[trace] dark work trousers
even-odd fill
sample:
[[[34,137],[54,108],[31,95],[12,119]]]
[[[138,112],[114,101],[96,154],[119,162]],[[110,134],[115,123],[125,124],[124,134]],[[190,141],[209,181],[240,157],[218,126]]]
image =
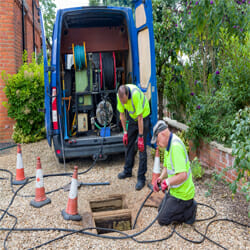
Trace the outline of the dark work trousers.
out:
[[[129,115],[128,130],[128,144],[126,150],[126,156],[124,170],[125,173],[132,174],[132,169],[134,165],[134,160],[136,152],[135,149],[135,143],[138,136],[138,121],[134,121]],[[145,181],[145,174],[147,171],[147,156],[146,145],[146,141],[150,126],[150,117],[148,116],[144,118],[143,119],[143,129],[144,147],[144,151],[142,152],[139,151],[139,165],[137,179],[143,181]]]
[[[158,219],[158,223],[161,225],[168,225],[173,222],[181,223],[184,222],[188,224],[193,224],[195,220],[197,204],[194,200],[195,199],[187,200],[182,200],[170,195],[171,194],[167,193],[164,198],[158,209],[160,212]]]

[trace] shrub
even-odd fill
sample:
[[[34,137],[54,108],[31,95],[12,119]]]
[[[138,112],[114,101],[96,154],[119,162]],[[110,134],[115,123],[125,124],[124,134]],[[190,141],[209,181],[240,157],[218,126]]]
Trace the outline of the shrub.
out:
[[[189,123],[188,122],[189,128],[187,131],[187,137],[194,142],[195,147],[198,147],[201,139],[207,142],[214,140],[223,144],[230,147],[230,137],[232,130],[231,126],[231,122],[234,118],[236,110],[235,106],[231,99],[228,88],[222,88],[213,95],[200,97],[200,103],[194,113]]]
[[[223,48],[219,53],[219,63],[220,73],[219,77],[222,87],[227,87],[229,95],[230,95],[232,100],[235,105],[237,110],[242,109],[246,106],[250,104],[250,68],[250,32],[246,33],[244,41],[240,41],[238,37],[235,36],[229,37],[225,30],[221,30],[221,40]]]
[[[204,169],[201,165],[197,157],[196,156],[192,162],[191,160],[191,166],[192,174],[195,179],[199,179],[203,177],[201,176],[203,176],[205,171],[204,170]]]
[[[5,102],[4,105],[8,110],[8,116],[12,118],[16,121],[14,128],[14,132],[12,136],[15,142],[20,142],[22,143],[33,142],[45,137],[44,136],[44,129],[42,129],[44,126],[44,114],[37,110],[44,107],[44,85],[43,68],[43,64],[36,64],[34,56],[31,63],[27,64],[27,52],[25,52],[23,56],[23,64],[20,68],[17,74],[7,76],[5,72],[1,73],[6,85],[4,89],[8,102]]]
[[[231,138],[232,142],[232,155],[236,156],[234,162],[233,167],[236,171],[238,175],[236,180],[229,186],[234,194],[237,190],[237,183],[241,180],[244,186],[242,191],[246,193],[246,197],[249,202],[250,198],[250,194],[249,192],[250,182],[245,180],[250,176],[250,135],[249,137],[250,131],[250,107],[246,107],[245,109],[239,111],[236,115],[235,119],[232,123],[233,131]]]

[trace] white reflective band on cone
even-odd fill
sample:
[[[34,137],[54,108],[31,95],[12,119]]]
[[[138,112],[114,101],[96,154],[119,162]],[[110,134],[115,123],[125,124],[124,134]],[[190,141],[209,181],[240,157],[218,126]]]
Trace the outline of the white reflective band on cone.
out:
[[[23,167],[23,163],[22,156],[19,152],[17,155],[17,159],[16,168],[18,169],[22,169]]]
[[[43,173],[42,169],[38,169],[36,173],[36,188],[42,188],[44,186],[43,181]]]
[[[78,181],[76,179],[72,178],[72,180],[69,194],[69,198],[71,199],[75,199],[77,196],[77,191]]]
[[[153,173],[158,173],[156,174],[160,173],[160,158],[159,157],[155,157],[153,171]]]

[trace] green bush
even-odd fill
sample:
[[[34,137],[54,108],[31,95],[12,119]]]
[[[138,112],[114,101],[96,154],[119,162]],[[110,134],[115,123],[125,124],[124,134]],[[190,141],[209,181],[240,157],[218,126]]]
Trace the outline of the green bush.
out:
[[[237,184],[240,180],[243,181],[244,186],[242,191],[246,193],[246,197],[249,202],[250,198],[250,181],[245,181],[250,175],[250,135],[250,107],[246,107],[245,109],[241,110],[237,113],[234,121],[232,122],[233,132],[231,136],[232,144],[232,153],[235,157],[233,168],[236,169],[238,175],[236,180],[229,186],[234,194],[237,190]]]
[[[201,176],[203,176],[205,171],[204,170],[204,169],[201,165],[197,157],[196,156],[192,162],[191,160],[191,166],[192,174],[195,179],[199,179],[203,177]]]
[[[215,140],[231,148],[231,141],[230,136],[232,132],[231,122],[234,118],[237,111],[250,104],[250,71],[249,73],[250,65],[250,32],[246,33],[244,40],[240,41],[238,37],[232,36],[230,37],[225,30],[221,29],[220,33],[222,48],[219,53],[218,60],[219,58],[219,69],[215,74],[218,82],[220,86],[219,90],[215,91],[208,95],[200,95],[199,99],[199,103],[196,108],[189,123],[189,129],[187,135],[189,139],[193,140],[195,146],[198,146],[200,139],[207,140],[205,141]]]
[[[232,132],[231,122],[234,118],[235,111],[237,111],[229,93],[228,88],[223,88],[215,93],[214,95],[204,96],[200,97],[200,103],[197,107],[191,119],[188,124],[189,128],[187,131],[187,137],[194,142],[195,147],[198,147],[201,139],[207,142],[214,140],[227,146],[230,146],[230,136]]]
[[[232,101],[236,107],[237,110],[242,109],[246,106],[250,104],[250,32],[246,33],[244,41],[239,40],[239,37],[233,36],[229,37],[228,33],[224,30],[221,30],[221,41],[223,48],[219,53],[219,66],[220,70],[219,79],[221,83],[223,88],[226,87],[230,96]]]
[[[2,73],[2,77],[4,80],[6,85],[4,89],[8,102],[5,102],[4,105],[8,110],[8,116],[12,118],[16,121],[14,128],[14,132],[12,136],[15,142],[25,143],[29,142],[33,142],[38,140],[44,138],[44,114],[37,110],[44,107],[44,87],[43,64],[36,64],[34,57],[31,63],[27,64],[27,52],[25,52],[23,56],[23,64],[20,68],[17,74],[7,76],[5,72]]]

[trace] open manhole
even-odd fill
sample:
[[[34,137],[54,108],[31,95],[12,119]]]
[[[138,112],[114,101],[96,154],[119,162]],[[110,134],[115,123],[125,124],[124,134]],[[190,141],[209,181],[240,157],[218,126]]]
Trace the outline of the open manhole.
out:
[[[104,199],[93,200],[91,201],[90,202],[91,211],[94,212],[98,212],[109,211],[118,210],[126,208],[126,206],[124,202],[124,196],[120,195],[118,196],[114,196]]]
[[[119,230],[120,231],[127,231],[132,229],[132,220],[131,211],[127,209],[121,209],[123,210],[118,210],[110,212],[109,213],[105,212],[95,213],[94,218],[95,223],[96,227]],[[113,232],[108,230],[97,229],[97,233],[99,234],[103,234]]]

